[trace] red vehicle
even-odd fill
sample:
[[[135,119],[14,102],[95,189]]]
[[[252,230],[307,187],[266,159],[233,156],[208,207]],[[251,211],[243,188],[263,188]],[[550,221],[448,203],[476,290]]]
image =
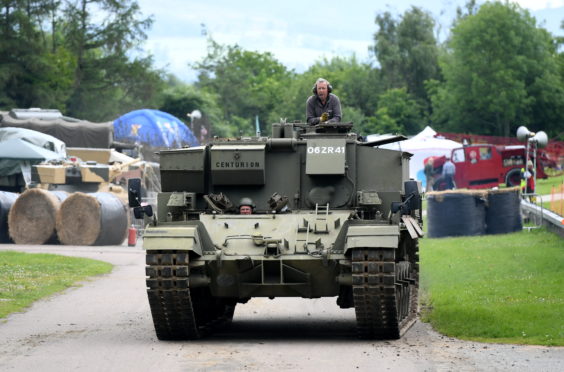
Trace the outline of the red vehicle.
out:
[[[508,187],[519,186],[521,182],[521,169],[525,168],[526,156],[526,150],[524,146],[499,146],[484,144],[479,145],[472,145],[459,148],[453,149],[451,155],[451,160],[455,166],[456,170],[454,179],[457,188],[463,188],[476,189],[497,187],[500,183],[505,183]],[[435,181],[433,187],[434,190],[445,190],[445,183],[441,175],[442,167],[446,159],[445,155],[440,157],[434,157],[433,165]],[[548,178],[540,162],[537,166],[537,178]],[[425,164],[429,158],[424,160]]]

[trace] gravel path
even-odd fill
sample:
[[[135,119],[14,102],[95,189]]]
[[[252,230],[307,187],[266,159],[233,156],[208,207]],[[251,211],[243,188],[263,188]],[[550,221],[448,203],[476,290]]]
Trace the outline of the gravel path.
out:
[[[564,348],[489,344],[462,341],[445,337],[433,331],[429,325],[419,322],[400,340],[375,342],[356,340],[354,310],[339,310],[334,298],[311,300],[288,298],[271,300],[258,298],[237,307],[232,328],[203,340],[191,342],[161,342],[155,338],[144,286],[144,252],[138,247],[96,247],[0,245],[0,250],[8,249],[31,252],[45,252],[93,258],[110,262],[116,266],[111,274],[90,280],[61,294],[37,302],[25,312],[11,315],[0,324],[0,371],[183,371],[282,370],[333,371],[356,370],[423,371],[564,371]]]

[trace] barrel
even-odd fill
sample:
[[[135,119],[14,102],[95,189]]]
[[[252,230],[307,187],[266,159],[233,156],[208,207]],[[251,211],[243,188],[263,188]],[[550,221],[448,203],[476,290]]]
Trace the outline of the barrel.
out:
[[[61,203],[68,195],[66,192],[56,191],[51,192],[43,189],[36,188],[27,190],[19,196],[12,206],[8,215],[9,235],[16,244],[29,244],[36,245],[48,243],[58,243],[55,228],[55,222],[56,214],[61,205]]]
[[[494,190],[490,190],[488,197],[488,206],[486,214],[486,234],[496,234],[509,233],[519,231],[523,229],[520,208],[520,196],[519,187],[515,187],[513,188]]]
[[[451,191],[433,192],[427,193],[427,209],[428,237],[433,238],[443,237],[466,236],[480,235],[484,234],[486,229],[485,221],[486,207],[485,205],[487,193],[482,191],[474,191],[459,190]]]
[[[0,191],[0,243],[7,243],[11,242],[9,235],[8,228],[8,215],[11,208],[13,204],[16,200],[19,194],[15,193]]]
[[[65,200],[58,211],[56,219],[57,233],[60,241],[67,245],[121,245],[127,236],[129,223],[128,214],[128,208],[123,201],[113,194],[101,192],[89,194],[78,192],[73,194]]]

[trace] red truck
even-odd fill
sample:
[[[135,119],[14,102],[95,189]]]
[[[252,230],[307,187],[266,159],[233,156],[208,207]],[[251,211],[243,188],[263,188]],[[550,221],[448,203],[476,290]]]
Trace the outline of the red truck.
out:
[[[509,187],[521,185],[521,169],[525,168],[526,156],[526,150],[524,146],[498,146],[486,144],[471,145],[453,149],[451,155],[451,159],[456,169],[454,180],[457,188],[479,189],[496,187],[503,182]],[[433,190],[444,190],[446,185],[442,177],[442,166],[446,160],[445,156],[433,157],[433,177],[434,179]],[[547,178],[543,166],[539,163],[537,166],[537,178]],[[430,158],[425,158],[425,165]]]

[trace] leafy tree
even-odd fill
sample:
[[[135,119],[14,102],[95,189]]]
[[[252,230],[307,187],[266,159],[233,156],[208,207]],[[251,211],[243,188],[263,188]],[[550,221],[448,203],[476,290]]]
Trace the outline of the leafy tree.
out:
[[[545,30],[537,28],[535,20],[530,14],[515,4],[494,2],[483,4],[475,15],[469,15],[459,20],[453,30],[449,46],[452,53],[444,57],[441,62],[446,82],[444,88],[435,89],[434,102],[434,111],[448,116],[447,128],[454,130],[478,133],[510,136],[519,125],[526,124],[553,131],[557,125],[562,126],[561,119],[564,115],[564,91],[562,81],[558,76],[555,52],[550,35]]]
[[[95,120],[108,120],[132,109],[144,106],[155,106],[157,94],[162,82],[161,72],[152,70],[152,57],[143,57],[130,60],[128,53],[138,46],[146,37],[145,31],[152,23],[152,18],[138,19],[140,11],[137,1],[127,0],[123,1],[107,0],[65,1],[64,16],[65,22],[61,27],[64,38],[64,45],[76,56],[77,64],[74,73],[74,90],[67,106],[69,114]],[[94,12],[103,20],[98,23],[93,21]]]
[[[423,124],[421,111],[421,107],[413,97],[403,88],[399,89],[391,89],[382,94],[379,98],[375,117],[377,133],[389,133],[391,132],[405,134],[417,134],[422,128]]]
[[[378,30],[374,36],[374,44],[372,50],[381,67],[382,81],[385,89],[396,88],[401,87],[405,85],[405,81],[401,74],[400,66],[401,62],[400,48],[398,38],[398,22],[389,11],[376,15],[375,23],[378,25]]]
[[[0,105],[6,109],[14,107],[26,107],[35,106],[63,108],[71,92],[72,76],[72,70],[75,63],[74,57],[66,50],[52,51],[48,45],[48,38],[42,29],[43,21],[52,11],[53,2],[45,0],[31,1],[3,1],[0,8]]]
[[[236,133],[241,131],[246,135],[254,134],[254,127],[255,115],[259,116],[263,130],[267,128],[266,120],[279,103],[280,94],[291,77],[291,73],[268,52],[262,53],[243,50],[239,45],[227,46],[220,45],[210,38],[207,56],[194,66],[199,70],[199,79],[197,86],[206,91],[217,94],[219,104],[222,108],[225,120],[236,127]]]
[[[238,133],[236,127],[230,125],[224,120],[222,111],[217,102],[217,98],[215,95],[197,88],[193,85],[189,85],[169,77],[169,82],[172,86],[165,90],[162,95],[162,102],[159,109],[175,116],[186,122],[201,142],[205,142],[210,136],[229,137],[235,137]],[[192,112],[199,109],[203,118],[191,120],[187,120],[187,114]]]
[[[408,10],[397,20],[387,11],[376,16],[376,22],[378,29],[374,36],[373,52],[381,67],[382,80],[385,89],[406,87],[409,93],[423,103],[427,100],[424,82],[429,79],[438,78],[438,47],[433,30],[436,23],[429,13],[415,6]]]
[[[430,14],[417,7],[412,7],[410,10],[405,12],[398,26],[398,43],[401,59],[400,70],[408,88],[408,92],[421,101],[427,101],[426,93],[424,83],[427,79],[438,78],[439,69],[438,62],[438,51],[437,42],[434,36],[433,30],[435,25],[435,21]]]

